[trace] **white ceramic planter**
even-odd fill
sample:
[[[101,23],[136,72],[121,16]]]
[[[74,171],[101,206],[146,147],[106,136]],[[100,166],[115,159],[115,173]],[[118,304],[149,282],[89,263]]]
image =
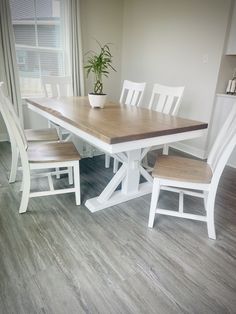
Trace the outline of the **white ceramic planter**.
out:
[[[90,104],[92,108],[104,108],[104,104],[106,103],[107,98],[107,94],[102,94],[102,95],[90,93],[89,92],[88,96]]]

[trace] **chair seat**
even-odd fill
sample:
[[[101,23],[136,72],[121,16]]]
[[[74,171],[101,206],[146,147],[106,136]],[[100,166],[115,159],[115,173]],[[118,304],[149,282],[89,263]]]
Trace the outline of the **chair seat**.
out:
[[[211,182],[212,175],[212,171],[209,165],[205,162],[197,160],[191,159],[175,156],[159,156],[156,162],[152,173],[153,177],[156,177],[161,179],[165,179],[177,181],[197,183],[202,183],[207,184]]]
[[[72,142],[58,142],[54,143],[36,143],[30,144],[27,150],[29,161],[31,163],[42,163],[54,162],[73,161],[82,159],[76,148]]]
[[[48,128],[44,129],[35,129],[37,130],[32,129],[28,129],[24,130],[27,141],[31,142],[50,141],[58,141],[59,139],[58,133],[57,132],[55,128]]]

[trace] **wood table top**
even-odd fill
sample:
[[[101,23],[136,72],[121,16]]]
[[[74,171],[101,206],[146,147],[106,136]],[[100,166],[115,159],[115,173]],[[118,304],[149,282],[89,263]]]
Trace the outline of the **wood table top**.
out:
[[[207,123],[171,116],[147,109],[131,106],[125,106],[111,102],[106,103],[104,109],[92,108],[90,105],[87,97],[61,97],[59,98],[41,98],[27,99],[27,102],[36,107],[92,135],[109,144],[113,144],[144,139],[154,137],[192,131],[207,128]]]

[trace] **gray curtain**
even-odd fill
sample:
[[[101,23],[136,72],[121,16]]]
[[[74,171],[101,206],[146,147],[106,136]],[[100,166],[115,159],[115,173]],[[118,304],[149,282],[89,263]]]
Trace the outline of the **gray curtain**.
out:
[[[15,45],[14,35],[13,30],[11,18],[10,5],[9,0],[0,0],[0,81],[3,81],[5,84],[5,89],[8,95],[15,107],[15,109],[22,122],[22,107],[20,91],[18,70],[16,58]]]
[[[83,60],[81,32],[80,7],[80,0],[67,0],[67,13],[68,23],[67,28],[69,36],[69,48],[71,68],[72,80],[73,92],[74,96],[84,96],[84,79]]]

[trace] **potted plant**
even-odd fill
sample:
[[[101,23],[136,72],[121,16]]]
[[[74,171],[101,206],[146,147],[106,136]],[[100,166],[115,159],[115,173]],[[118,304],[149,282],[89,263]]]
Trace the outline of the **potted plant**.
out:
[[[89,56],[87,62],[87,63],[84,67],[87,73],[87,78],[91,72],[94,76],[94,83],[93,92],[88,94],[89,101],[92,107],[98,107],[103,108],[107,98],[107,94],[103,94],[103,77],[108,77],[110,69],[116,71],[112,65],[112,60],[113,56],[111,54],[110,50],[109,43],[104,44],[103,46],[98,42],[100,48],[99,52],[90,51],[88,52]]]

